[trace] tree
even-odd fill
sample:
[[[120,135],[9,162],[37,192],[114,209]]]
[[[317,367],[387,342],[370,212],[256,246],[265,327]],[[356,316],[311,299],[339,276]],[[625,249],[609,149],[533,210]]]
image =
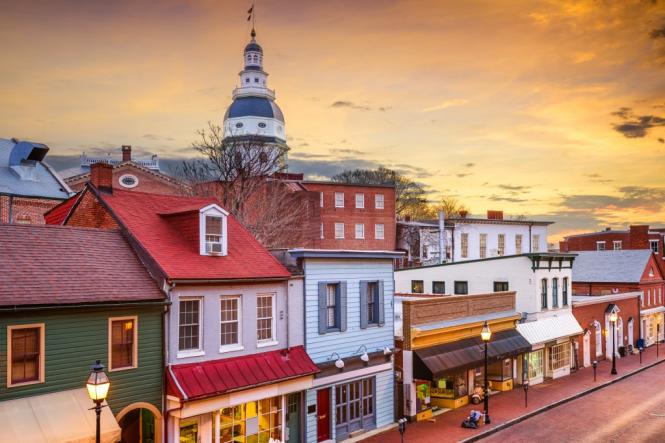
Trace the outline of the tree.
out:
[[[428,214],[427,192],[424,186],[401,174],[394,170],[382,167],[375,169],[357,169],[345,171],[332,177],[332,181],[353,184],[384,185],[395,185],[396,206],[395,211],[398,218],[403,218],[407,216],[414,218],[421,218]]]
[[[439,212],[443,211],[446,219],[455,218],[460,218],[463,213],[468,213],[468,208],[463,204],[453,197],[445,197],[444,195],[438,203],[432,206],[432,212],[438,215]]]
[[[200,140],[192,144],[193,149],[202,155],[202,159],[183,162],[178,172],[188,184],[189,194],[215,198],[266,247],[279,247],[299,244],[304,234],[305,224],[312,206],[304,193],[292,192],[275,174],[285,170],[284,158],[288,150],[286,145],[268,142],[258,136],[234,137],[225,138],[221,126],[209,123],[208,129],[199,131]]]

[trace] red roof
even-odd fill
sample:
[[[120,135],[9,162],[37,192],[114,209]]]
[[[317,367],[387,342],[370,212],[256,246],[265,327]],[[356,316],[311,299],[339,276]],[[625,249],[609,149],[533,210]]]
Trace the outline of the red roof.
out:
[[[224,280],[280,278],[288,278],[290,275],[287,269],[244,228],[233,216],[229,215],[227,223],[228,251],[227,256],[208,256],[200,254],[198,236],[199,223],[197,216],[186,222],[186,226],[192,225],[189,233],[184,229],[182,220],[176,220],[166,215],[194,211],[217,202],[213,199],[182,196],[152,194],[114,189],[112,194],[99,193],[101,198],[111,209],[113,213],[155,261],[169,279],[201,280],[205,279]]]
[[[318,368],[307,354],[301,345],[293,348],[237,357],[197,363],[173,365],[167,369],[168,393],[184,400],[190,400],[225,394],[231,392],[310,375],[320,372]]]
[[[45,225],[0,225],[0,306],[88,303],[157,300],[163,300],[164,296],[141,263],[128,243],[119,231],[113,230]]]
[[[52,225],[61,225],[69,214],[71,209],[78,200],[81,194],[79,193],[64,201],[51,209],[44,214],[45,223]]]

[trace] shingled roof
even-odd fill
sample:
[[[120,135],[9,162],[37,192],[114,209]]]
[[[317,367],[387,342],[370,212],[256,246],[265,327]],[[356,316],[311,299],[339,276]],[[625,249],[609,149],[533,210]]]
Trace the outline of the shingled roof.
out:
[[[119,231],[46,225],[14,225],[0,224],[0,301],[0,306],[42,305],[163,300],[164,296]]]
[[[653,251],[646,249],[642,250],[636,250],[586,251],[576,252],[577,256],[574,262],[572,272],[572,277],[574,282],[619,283],[633,283],[640,282]]]

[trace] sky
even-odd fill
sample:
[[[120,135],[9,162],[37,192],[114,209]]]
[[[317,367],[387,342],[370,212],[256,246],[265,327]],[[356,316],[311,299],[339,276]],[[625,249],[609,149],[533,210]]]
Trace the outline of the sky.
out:
[[[304,171],[310,178],[327,178],[347,168],[386,166],[400,171],[428,187],[432,201],[452,195],[479,216],[489,209],[557,222],[550,228],[552,242],[567,234],[639,223],[665,225],[665,2],[649,0],[593,1],[389,1],[320,1],[256,0],[255,5],[257,39],[264,49],[264,67],[286,118],[291,172]],[[119,152],[119,145],[129,144],[140,153],[157,153],[161,159],[191,158],[198,131],[212,122],[220,125],[242,66],[242,49],[249,39],[248,1],[205,0],[2,1],[0,19],[0,136],[44,142],[51,148],[48,159],[59,167],[75,166],[80,153]]]

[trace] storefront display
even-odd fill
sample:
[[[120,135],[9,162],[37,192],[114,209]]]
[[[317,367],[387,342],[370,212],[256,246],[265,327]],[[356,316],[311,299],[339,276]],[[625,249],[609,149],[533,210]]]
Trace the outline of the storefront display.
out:
[[[270,439],[277,440],[282,440],[282,397],[278,396],[231,407],[220,410],[220,442],[268,443]]]
[[[543,371],[544,349],[538,349],[540,350],[533,351],[528,354],[528,378],[531,384],[542,382],[544,374]]]
[[[432,401],[432,405],[445,408],[456,408],[468,403],[468,394],[467,371],[463,371],[455,374],[446,375],[434,380],[433,386],[431,390]]]

